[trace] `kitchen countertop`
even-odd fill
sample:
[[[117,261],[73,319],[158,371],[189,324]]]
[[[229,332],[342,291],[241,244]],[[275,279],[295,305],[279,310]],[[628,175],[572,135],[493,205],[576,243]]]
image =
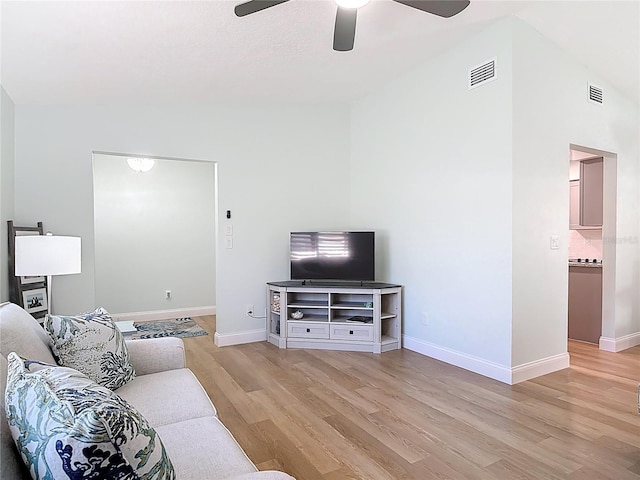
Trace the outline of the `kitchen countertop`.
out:
[[[602,268],[602,263],[595,263],[575,262],[568,262],[568,265],[571,267],[592,268]]]

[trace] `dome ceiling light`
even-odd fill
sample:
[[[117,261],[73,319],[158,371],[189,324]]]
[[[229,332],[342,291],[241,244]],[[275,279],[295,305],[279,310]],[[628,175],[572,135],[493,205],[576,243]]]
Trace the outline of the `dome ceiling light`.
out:
[[[153,168],[155,164],[155,160],[151,158],[136,157],[127,158],[127,163],[129,167],[135,171],[140,173],[144,173],[149,171]]]

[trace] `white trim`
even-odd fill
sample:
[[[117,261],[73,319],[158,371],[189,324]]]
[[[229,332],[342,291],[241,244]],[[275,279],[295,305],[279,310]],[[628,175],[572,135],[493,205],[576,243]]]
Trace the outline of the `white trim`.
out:
[[[570,367],[570,357],[568,353],[564,353],[552,356],[526,363],[512,368],[511,371],[511,385],[518,383],[557,371],[565,369]]]
[[[261,329],[223,334],[216,332],[214,335],[214,344],[219,347],[266,341],[267,336],[265,328]]]
[[[606,351],[613,352],[619,352],[635,346],[640,345],[640,331],[635,333],[616,338],[605,337],[601,336],[599,340],[599,348]]]
[[[286,348],[294,348],[327,350],[346,351],[353,351],[375,353],[375,344],[371,342],[359,341],[345,341],[316,339],[288,337],[286,343]]]
[[[402,344],[404,348],[445,362],[450,364],[500,381],[509,384],[511,380],[511,369],[502,365],[437,345],[415,338],[404,335]]]
[[[569,353],[564,353],[531,362],[511,368],[477,357],[443,347],[418,339],[403,335],[403,347],[416,352],[442,361],[450,364],[494,379],[510,385],[543,375],[569,367]]]
[[[201,307],[190,307],[171,310],[161,310],[153,311],[110,314],[115,321],[122,321],[126,320],[137,321],[149,321],[189,317],[211,315],[216,315],[216,306],[203,306]]]

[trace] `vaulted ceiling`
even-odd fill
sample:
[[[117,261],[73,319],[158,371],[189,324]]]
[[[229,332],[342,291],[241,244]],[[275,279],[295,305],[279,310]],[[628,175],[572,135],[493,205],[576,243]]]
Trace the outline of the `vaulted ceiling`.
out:
[[[640,10],[638,1],[505,1],[475,0],[460,14],[447,20],[388,0],[375,0],[358,11],[355,47],[351,52],[334,52],[332,46],[336,7],[332,0],[294,0],[239,19],[234,13],[234,6],[243,1],[1,1],[1,83],[16,104],[184,103],[189,102],[334,102],[353,101],[502,18],[513,15],[525,21],[636,102],[640,99]]]

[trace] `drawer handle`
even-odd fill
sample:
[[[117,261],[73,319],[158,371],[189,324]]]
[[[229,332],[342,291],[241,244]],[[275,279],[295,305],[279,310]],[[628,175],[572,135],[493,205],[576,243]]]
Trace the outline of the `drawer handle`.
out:
[[[353,335],[354,332],[352,331],[354,330],[350,330],[349,333],[351,335]]]
[[[306,332],[309,333],[310,333],[310,328],[306,328]]]

